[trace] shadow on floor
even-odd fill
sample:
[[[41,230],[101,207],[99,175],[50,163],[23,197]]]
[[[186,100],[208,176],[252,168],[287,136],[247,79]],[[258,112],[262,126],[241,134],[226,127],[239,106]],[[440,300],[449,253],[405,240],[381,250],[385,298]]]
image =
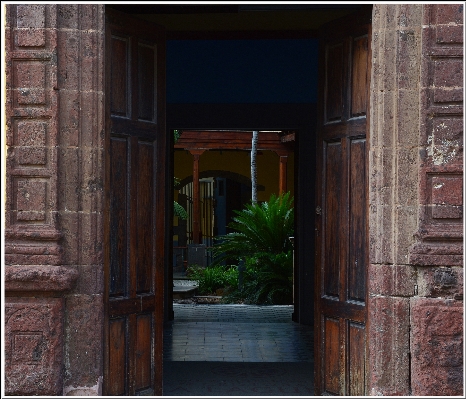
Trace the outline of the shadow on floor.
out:
[[[269,362],[263,363],[241,362],[198,362],[194,361],[184,362],[164,362],[164,396],[287,396],[314,396],[313,371],[313,362]]]
[[[312,327],[300,325],[291,321],[292,306],[205,305],[178,305],[174,306],[175,320],[166,327],[164,333],[164,377],[163,396],[170,396],[301,396],[314,396],[313,336]]]

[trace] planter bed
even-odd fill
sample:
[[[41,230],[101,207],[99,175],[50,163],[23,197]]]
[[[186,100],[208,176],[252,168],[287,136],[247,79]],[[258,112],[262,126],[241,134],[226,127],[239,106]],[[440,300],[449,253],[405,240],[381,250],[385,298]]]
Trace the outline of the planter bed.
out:
[[[222,297],[223,296],[193,296],[193,298],[192,298],[195,303],[202,304],[217,304],[221,303]]]

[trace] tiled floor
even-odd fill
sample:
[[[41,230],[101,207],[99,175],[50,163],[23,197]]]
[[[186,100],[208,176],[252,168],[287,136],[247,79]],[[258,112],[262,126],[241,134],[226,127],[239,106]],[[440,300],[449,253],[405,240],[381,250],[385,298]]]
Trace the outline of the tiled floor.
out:
[[[174,304],[175,319],[164,331],[164,369],[163,396],[215,396],[246,396],[250,397],[257,396],[308,397],[314,394],[313,336],[311,327],[300,325],[291,321],[292,306],[206,305],[196,304]]]
[[[213,305],[188,305],[174,304],[175,320],[164,331],[164,361],[212,361],[235,362],[313,362],[313,344],[312,329],[308,326],[300,325],[291,321],[292,306]]]

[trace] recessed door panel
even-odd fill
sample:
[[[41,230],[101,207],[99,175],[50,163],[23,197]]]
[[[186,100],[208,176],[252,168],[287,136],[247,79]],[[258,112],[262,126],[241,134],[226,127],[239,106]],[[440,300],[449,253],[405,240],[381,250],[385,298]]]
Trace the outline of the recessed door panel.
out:
[[[340,332],[339,323],[338,319],[325,318],[325,330],[324,334],[325,338],[324,354],[325,380],[324,382],[325,392],[329,393],[338,394],[340,391],[340,351],[338,350],[339,346]]]
[[[350,140],[350,184],[349,189],[350,193],[349,210],[349,247],[348,270],[348,299],[364,302],[366,294],[366,276],[365,271],[367,254],[366,241],[366,219],[367,209],[366,168],[360,165],[366,165],[366,139]]]
[[[324,143],[325,158],[326,162],[325,169],[325,182],[326,210],[324,215],[325,221],[325,245],[328,250],[321,264],[323,269],[324,279],[324,292],[326,296],[339,297],[340,256],[340,228],[342,187],[341,183],[342,173],[342,148],[341,141],[336,142]]]
[[[367,55],[368,51],[368,35],[352,39],[352,57],[351,80],[351,117],[366,115],[367,99],[367,86],[369,77],[368,76],[368,59]]]
[[[129,106],[128,108],[128,99],[129,83],[128,79],[130,71],[129,54],[129,39],[125,37],[113,36],[111,38],[111,77],[112,85],[110,86],[111,108],[111,114],[128,117]]]
[[[366,344],[365,326],[359,323],[349,322],[348,329],[348,343],[349,341],[348,349],[348,371],[349,375],[348,384],[348,394],[352,396],[362,396],[366,393],[364,389],[365,383],[365,366]]]

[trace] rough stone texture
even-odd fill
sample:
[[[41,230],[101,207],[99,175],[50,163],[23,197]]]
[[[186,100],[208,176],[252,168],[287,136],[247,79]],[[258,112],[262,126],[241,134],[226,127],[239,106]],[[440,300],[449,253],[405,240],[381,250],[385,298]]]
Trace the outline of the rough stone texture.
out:
[[[60,4],[57,10],[58,37],[57,44],[58,75],[57,80],[60,92],[59,105],[63,112],[59,116],[61,131],[58,141],[58,163],[59,169],[58,184],[60,195],[58,214],[59,223],[63,237],[62,243],[64,251],[63,264],[74,268],[79,274],[74,290],[66,296],[65,339],[65,373],[63,394],[69,396],[85,396],[101,394],[103,370],[103,327],[104,323],[103,302],[103,244],[104,130],[105,125],[104,102],[104,6],[95,4],[80,5],[70,4]]]
[[[78,276],[77,270],[66,267],[42,265],[23,265],[21,266],[5,266],[5,290],[9,292],[15,291],[32,293],[44,291],[49,292],[54,292],[67,291],[72,289]]]
[[[417,168],[419,164],[417,150],[419,123],[419,76],[422,5],[375,5],[373,13],[373,27],[372,54],[373,64],[371,80],[371,139],[369,157],[370,178],[369,185],[370,205],[370,264],[407,264],[407,248],[414,243],[412,231],[418,227],[416,217],[418,200],[417,181],[418,177]]]
[[[5,307],[5,394],[17,394],[25,396],[32,395],[61,395],[63,382],[63,322],[64,302],[63,298],[11,298],[7,297]]]
[[[31,5],[6,5],[5,50],[6,54],[6,101],[7,151],[5,235],[5,286],[10,301],[23,301],[25,310],[42,301],[40,295],[64,296],[59,301],[66,304],[55,316],[62,330],[55,333],[59,339],[48,341],[43,357],[47,359],[56,353],[61,355],[41,372],[40,378],[49,386],[46,391],[36,389],[35,393],[76,395],[101,393],[103,371],[102,367],[103,289],[102,223],[104,167],[103,163],[104,115],[103,73],[104,37],[104,6],[95,4],[77,5]],[[7,394],[34,394],[32,390],[11,380],[28,369],[18,359],[7,369],[6,379],[15,382],[7,385]],[[24,301],[13,296],[34,293],[38,298]],[[80,321],[89,317],[93,320],[78,327]],[[6,339],[11,340],[13,336],[7,329]],[[28,328],[34,330],[32,318]],[[38,321],[37,331],[42,331]],[[26,337],[23,342],[33,341]],[[62,385],[65,377],[67,386]]]
[[[104,308],[102,295],[76,295],[67,297],[66,302],[65,335],[65,366],[64,389],[69,391],[73,388],[82,387],[87,387],[91,388],[96,385],[99,379],[102,375],[103,361],[103,345],[102,341],[103,331],[103,314]]]
[[[63,396],[102,396],[102,389],[103,379],[104,378],[100,377],[99,378],[96,385],[91,387],[84,386],[82,387],[67,387],[64,389]]]
[[[369,278],[368,286],[369,294],[391,296],[409,297],[415,294],[417,279],[415,271],[410,265],[381,265],[369,265],[369,270],[368,274]]]
[[[57,121],[58,107],[56,49],[57,51],[56,28],[56,5],[10,5],[6,9],[7,24],[5,30],[6,63],[11,67],[5,69],[6,83],[6,101],[5,105],[6,119],[7,155],[5,228],[6,244],[5,259],[7,264],[60,264],[61,259],[56,249],[59,244],[60,235],[57,223],[57,161],[56,150],[58,131]],[[38,247],[38,257],[24,257],[24,252],[30,251],[34,247]],[[51,247],[48,255],[44,247]]]
[[[7,296],[5,308],[5,351],[6,355],[5,376],[5,393],[9,395],[60,395],[63,388],[63,298],[39,298],[43,292],[57,296],[73,286],[76,279],[76,271],[61,267],[62,255],[61,236],[57,222],[57,144],[58,128],[57,121],[58,107],[56,49],[56,5],[7,5],[5,34],[6,86],[5,114],[7,146],[5,226],[5,287]],[[13,297],[18,295],[35,293],[36,298],[23,298]]]
[[[409,262],[418,266],[418,294],[426,298],[414,298],[411,305],[412,345],[411,387],[413,395],[463,395],[463,389],[463,238],[463,32],[464,4],[450,4],[446,5],[425,5],[423,17],[420,112],[421,120],[419,184],[420,192],[419,227],[416,235],[417,241],[410,250]]]
[[[409,298],[401,298],[376,296],[371,296],[368,303],[369,307],[369,348],[370,386],[369,395],[397,396],[410,394],[410,383],[409,379],[410,371],[409,355],[410,349]]]
[[[411,307],[411,322],[412,326],[411,347],[413,360],[412,367],[412,394],[418,396],[430,396],[437,395],[442,396],[463,395],[463,307],[461,302],[450,300],[417,298],[412,300]]]
[[[410,253],[410,263],[424,266],[461,266],[463,262],[462,234],[463,230],[463,101],[463,24],[464,4],[435,5],[424,5],[422,37],[421,92],[421,121],[419,186],[420,190],[419,227],[417,234],[417,241],[412,247]]]
[[[419,132],[419,95],[422,13],[422,5],[416,4],[387,5],[377,4],[373,8],[372,52],[373,66],[371,78],[371,113],[370,117],[371,131],[369,155],[369,204],[369,258],[368,287],[369,291],[368,312],[369,338],[368,375],[370,395],[410,395],[409,326],[409,300],[417,291],[417,272],[408,262],[409,249],[415,242],[413,234],[418,228],[418,176],[419,158],[418,154]]]
[[[452,299],[463,300],[464,271],[462,267],[423,267],[418,269],[418,276],[417,280],[418,288],[418,295],[422,297],[445,298]]]
[[[462,180],[463,142],[462,96],[463,86],[463,5],[401,5],[375,5],[373,15],[373,70],[371,86],[372,101],[371,106],[370,188],[369,241],[370,245],[369,290],[369,393],[373,395],[461,395],[463,384],[458,378],[459,369],[454,366],[445,367],[440,348],[446,353],[457,344],[456,338],[448,340],[438,346],[426,343],[425,336],[430,334],[426,320],[431,320],[421,309],[427,302],[438,314],[435,329],[440,330],[444,322],[447,330],[450,324],[448,317],[458,320],[456,307],[462,306],[463,290],[463,252],[462,239],[463,217],[463,185]],[[434,298],[451,298],[448,307]],[[452,383],[448,390],[442,390],[450,377]],[[438,365],[438,371],[431,380],[429,374]],[[409,361],[410,345],[416,345]],[[435,380],[443,383],[435,386]]]

